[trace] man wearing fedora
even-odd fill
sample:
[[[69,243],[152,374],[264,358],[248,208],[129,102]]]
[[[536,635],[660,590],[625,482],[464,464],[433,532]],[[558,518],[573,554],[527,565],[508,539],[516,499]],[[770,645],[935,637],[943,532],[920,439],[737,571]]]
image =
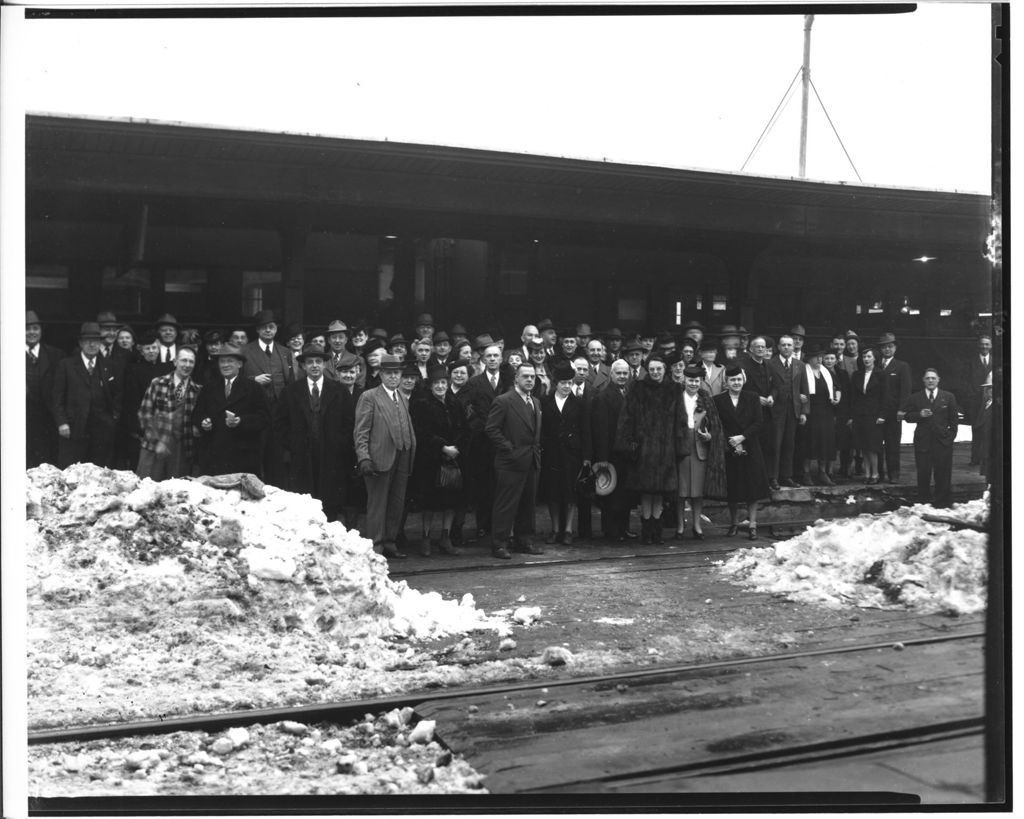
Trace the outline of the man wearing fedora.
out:
[[[338,382],[326,378],[324,372],[327,355],[319,345],[306,345],[297,358],[303,368],[303,376],[286,387],[274,410],[273,417],[274,433],[282,447],[288,454],[289,490],[310,495],[320,501],[325,515],[329,521],[338,520],[345,503],[345,489],[348,475],[354,466],[353,432],[354,426],[354,400],[352,394]],[[346,351],[345,355],[355,359],[355,355]]]
[[[329,380],[338,381],[338,372],[340,359],[347,352],[348,332],[348,327],[341,319],[335,319],[330,322],[326,331],[327,348],[325,351],[326,355],[324,367],[324,374]],[[365,384],[365,371],[363,376]]]
[[[545,356],[549,358],[555,355],[558,350],[557,343],[558,335],[557,330],[551,318],[545,318],[538,323],[537,328],[544,346]]]
[[[354,425],[354,445],[356,458],[367,489],[366,535],[387,558],[398,559],[408,556],[398,550],[396,545],[405,506],[406,490],[415,455],[416,441],[407,400],[398,388],[404,362],[394,356],[386,355],[381,357],[380,385],[363,393],[357,401]]]
[[[196,352],[190,348],[183,347],[177,351],[173,373],[155,378],[151,381],[141,402],[137,414],[140,436],[140,450],[136,471],[139,476],[157,481],[191,475],[194,455],[194,440],[198,435],[192,424],[194,409],[201,388],[192,377],[196,362]]]
[[[628,379],[630,383],[647,378],[647,372],[643,364],[644,349],[638,340],[634,339],[625,344],[623,348],[623,356],[627,364],[628,372]]]
[[[217,361],[219,378],[210,380],[199,393],[191,421],[200,431],[198,458],[200,474],[213,475],[243,472],[259,475],[262,463],[262,436],[271,424],[271,414],[264,390],[252,380],[240,375],[246,357],[243,350],[229,341],[211,356]]]
[[[154,322],[154,329],[159,339],[161,346],[158,359],[162,364],[174,364],[178,347],[177,343],[179,330],[179,325],[173,314],[165,313]]]
[[[615,476],[614,485],[599,480],[599,494],[603,493],[601,486],[612,486],[611,490],[602,496],[598,502],[601,508],[602,532],[609,541],[622,542],[638,536],[629,529],[630,512],[636,501],[624,487],[624,480],[628,469],[629,459],[624,454],[614,450],[617,426],[629,387],[630,379],[629,365],[620,358],[611,363],[611,383],[596,395],[592,403],[591,420],[592,448],[595,472],[606,470],[609,474],[609,482]]]
[[[902,434],[902,408],[911,395],[912,385],[911,369],[908,363],[895,359],[896,339],[893,333],[887,331],[879,339],[879,348],[881,355],[881,360],[878,368],[887,381],[886,403],[883,407],[883,446],[884,458],[880,459],[879,470],[883,480],[891,484],[899,483],[900,477],[900,445]]]
[[[31,468],[44,463],[57,463],[58,438],[54,421],[52,407],[54,377],[58,363],[64,356],[60,348],[42,342],[42,325],[35,310],[27,310],[26,315],[26,419],[27,425],[26,448],[26,467]]]
[[[433,316],[429,313],[422,313],[416,317],[414,324],[414,339],[420,339],[425,338],[431,343],[435,330],[435,325]]]
[[[121,406],[121,384],[110,363],[99,356],[102,339],[99,323],[87,322],[80,327],[78,353],[59,361],[54,375],[52,408],[58,435],[58,467],[63,468],[77,462],[89,462],[106,468],[113,465],[115,432]]]
[[[269,407],[273,409],[286,386],[293,381],[292,372],[291,352],[283,345],[276,341],[278,326],[272,310],[262,310],[253,318],[258,336],[243,348],[245,359],[243,374],[254,381],[263,391]],[[287,489],[284,452],[268,427],[263,436],[263,468],[261,476],[265,482]]]
[[[982,410],[983,392],[979,385],[983,384],[987,377],[990,381],[993,369],[992,350],[992,336],[986,333],[978,335],[976,351],[968,360],[964,377],[966,388],[964,392],[965,414],[965,422],[973,424]],[[983,456],[988,457],[982,452],[980,441],[972,437],[970,465],[981,464]]]
[[[605,357],[603,363],[610,366],[613,361],[622,358],[622,349],[624,341],[624,337],[620,329],[616,328],[612,328],[603,334],[603,338],[605,346]]]

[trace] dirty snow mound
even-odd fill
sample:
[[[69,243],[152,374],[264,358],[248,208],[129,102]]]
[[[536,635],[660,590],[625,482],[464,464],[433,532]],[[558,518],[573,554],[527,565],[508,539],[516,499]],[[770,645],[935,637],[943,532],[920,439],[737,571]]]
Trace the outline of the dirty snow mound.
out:
[[[155,686],[178,686],[182,709],[214,690],[273,676],[294,677],[300,690],[358,652],[364,666],[393,639],[437,637],[483,629],[508,630],[505,621],[477,611],[471,596],[455,602],[388,580],[386,562],[359,533],[326,521],[317,500],[266,485],[264,498],[256,499],[237,488],[225,490],[182,478],[158,482],[88,464],[77,464],[63,471],[47,465],[27,471],[28,685],[48,720],[69,709],[74,722],[101,712],[115,719],[150,713],[147,698]],[[116,703],[125,680],[139,696]]]
[[[985,609],[987,573],[986,549],[987,537],[984,533],[923,520],[922,515],[940,515],[984,526],[988,519],[987,497],[940,511],[924,503],[877,515],[817,522],[797,537],[766,547],[742,550],[727,561],[716,564],[727,578],[761,592],[782,594],[791,600],[816,603],[836,608],[850,605],[888,609],[911,609],[925,613],[942,612],[954,615],[978,612]]]

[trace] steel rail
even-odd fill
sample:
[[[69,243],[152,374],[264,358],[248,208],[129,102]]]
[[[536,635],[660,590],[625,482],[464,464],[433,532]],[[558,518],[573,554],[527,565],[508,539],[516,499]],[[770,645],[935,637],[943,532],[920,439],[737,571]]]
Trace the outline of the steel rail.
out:
[[[973,736],[980,736],[984,733],[985,719],[980,716],[921,725],[909,728],[778,748],[648,769],[638,772],[629,772],[584,778],[521,792],[526,793],[553,792],[587,785],[602,784],[634,787],[644,785],[653,785],[666,779],[708,777],[740,774],[791,766],[828,759],[839,759]]]
[[[573,686],[609,686],[630,680],[677,676],[771,662],[783,662],[822,656],[891,649],[895,641],[826,648],[692,664],[678,664],[606,674],[522,683],[441,690],[427,690],[369,699],[185,716],[162,719],[28,731],[29,745],[62,742],[80,742],[96,739],[191,730],[216,731],[239,725],[279,722],[286,719],[302,722],[345,722],[360,718],[367,713],[377,713],[405,707],[413,707],[426,701],[456,700]],[[984,631],[921,637],[900,641],[905,648],[954,641],[985,638]]]

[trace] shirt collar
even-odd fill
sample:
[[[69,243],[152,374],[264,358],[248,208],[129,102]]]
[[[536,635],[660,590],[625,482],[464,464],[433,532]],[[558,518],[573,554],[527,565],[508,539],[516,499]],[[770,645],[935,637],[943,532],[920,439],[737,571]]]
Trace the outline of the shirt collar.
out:
[[[38,356],[40,348],[40,342],[36,342],[35,344],[31,345],[27,345],[27,350],[33,354]]]
[[[321,378],[315,380],[310,378],[307,375],[307,381],[310,391],[315,384],[318,389],[322,389],[321,386],[323,381],[323,377],[321,374]]]
[[[86,367],[88,368],[90,360],[85,354],[84,352],[81,352],[81,357]],[[95,364],[99,357],[97,354],[97,357],[93,358],[92,361]]]

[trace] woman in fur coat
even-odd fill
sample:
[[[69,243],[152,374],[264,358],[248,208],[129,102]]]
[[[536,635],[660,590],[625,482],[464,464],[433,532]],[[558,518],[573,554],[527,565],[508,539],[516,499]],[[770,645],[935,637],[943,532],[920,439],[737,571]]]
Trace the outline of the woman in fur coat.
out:
[[[641,498],[642,536],[644,544],[663,544],[661,518],[664,496],[676,492],[677,478],[675,443],[676,402],[679,394],[677,385],[667,381],[665,361],[659,354],[652,354],[647,361],[648,377],[633,383],[626,395],[625,404],[619,418],[615,449],[628,455],[632,461],[625,483],[625,488],[639,493]]]

